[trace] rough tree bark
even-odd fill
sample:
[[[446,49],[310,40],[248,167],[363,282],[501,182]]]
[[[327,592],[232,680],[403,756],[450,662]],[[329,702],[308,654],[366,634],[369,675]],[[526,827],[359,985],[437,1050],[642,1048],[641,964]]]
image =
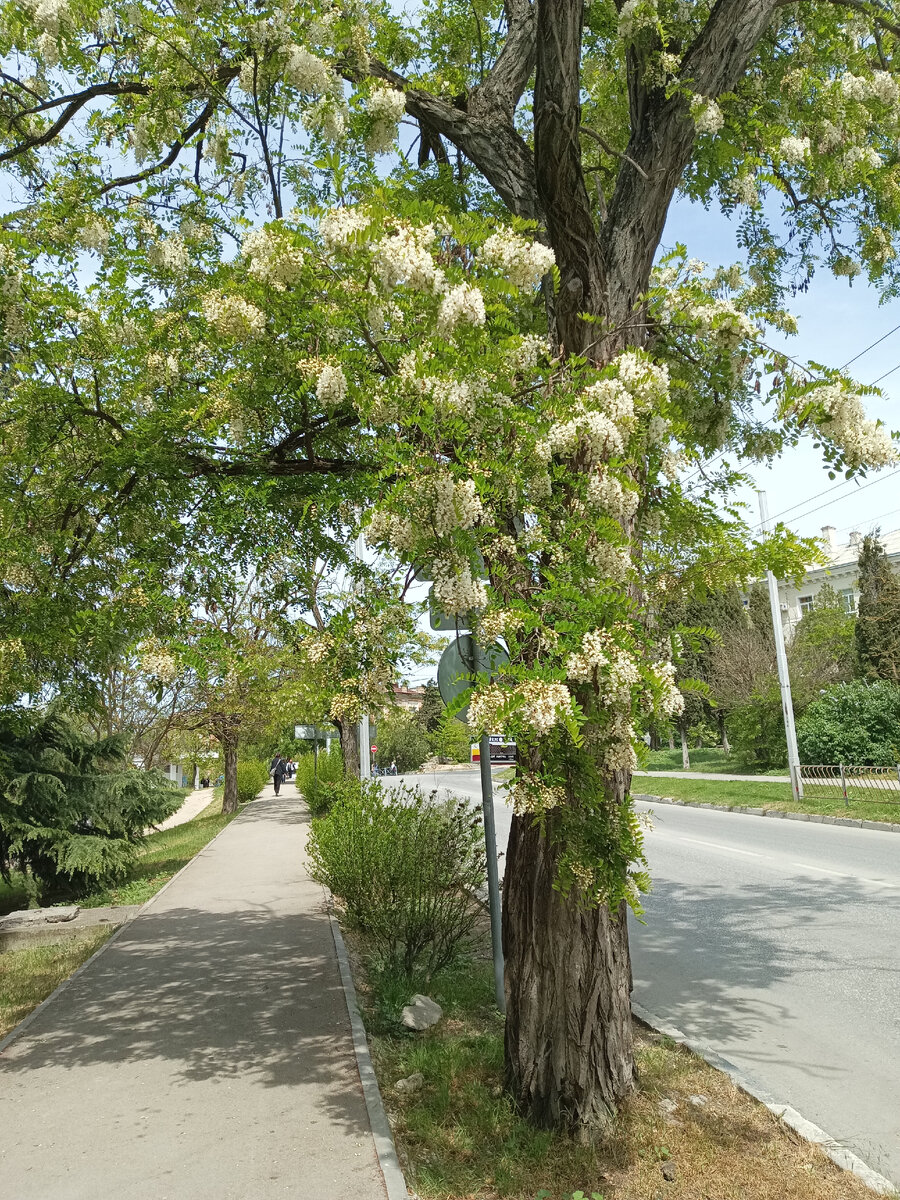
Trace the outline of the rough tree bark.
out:
[[[564,352],[585,354],[601,366],[627,346],[645,344],[640,307],[670,204],[693,149],[695,131],[685,96],[645,88],[639,55],[632,49],[629,58],[630,139],[603,224],[597,227],[585,183],[581,157],[581,51],[583,0],[538,2],[534,26],[527,23],[524,3],[509,3],[506,12],[521,55],[535,30],[534,171],[518,140],[510,154],[511,111],[497,104],[490,123],[477,103],[467,113],[408,94],[408,108],[467,154],[517,215],[542,217],[561,274],[556,307],[556,336]],[[634,1080],[630,1004],[631,973],[624,908],[585,910],[574,895],[566,899],[553,889],[555,862],[552,840],[524,817],[512,821],[504,889],[504,940],[508,1015],[505,1041],[507,1083],[520,1108],[539,1124],[568,1127],[580,1138],[605,1125]],[[686,51],[679,75],[699,93],[712,98],[735,86],[777,6],[777,0],[717,0],[703,31]],[[612,799],[623,803],[631,783],[629,777],[607,781]],[[523,75],[510,72],[507,61],[501,94],[510,97]],[[482,101],[490,91],[484,84],[477,90]]]
[[[226,733],[224,740],[220,739],[223,751],[224,761],[224,783],[222,813],[232,813],[238,811],[237,766],[237,740]]]
[[[336,720],[334,724],[338,726],[345,776],[349,778],[359,778],[360,766],[359,749],[356,724],[346,720]]]

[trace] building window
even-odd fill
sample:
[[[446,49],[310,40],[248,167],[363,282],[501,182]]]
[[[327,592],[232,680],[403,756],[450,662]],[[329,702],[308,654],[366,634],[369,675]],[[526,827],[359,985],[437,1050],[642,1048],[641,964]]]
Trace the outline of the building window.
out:
[[[813,597],[809,595],[807,596],[801,596],[799,599],[799,605],[801,613],[805,614],[811,612],[813,607]]]
[[[855,614],[856,610],[856,597],[854,589],[843,589],[840,593],[841,600],[843,605],[844,611],[849,614]]]

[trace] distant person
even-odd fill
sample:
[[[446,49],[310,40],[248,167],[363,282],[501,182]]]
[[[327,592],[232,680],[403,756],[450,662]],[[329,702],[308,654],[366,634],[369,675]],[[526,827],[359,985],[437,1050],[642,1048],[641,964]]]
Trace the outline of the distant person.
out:
[[[287,774],[287,763],[280,755],[276,755],[271,768],[275,795],[279,796],[280,788]]]
[[[392,760],[390,767],[390,774],[396,776],[398,772],[397,769],[396,761]]]

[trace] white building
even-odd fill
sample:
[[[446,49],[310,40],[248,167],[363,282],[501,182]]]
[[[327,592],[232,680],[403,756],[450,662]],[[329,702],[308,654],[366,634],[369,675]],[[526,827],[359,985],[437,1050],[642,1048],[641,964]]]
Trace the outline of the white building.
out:
[[[841,600],[847,613],[856,613],[859,593],[858,580],[858,558],[864,535],[857,531],[851,532],[847,543],[838,543],[834,526],[823,526],[822,541],[827,559],[826,564],[810,569],[799,587],[780,580],[778,587],[782,619],[788,632],[792,631],[803,615],[811,609],[818,593],[824,585],[830,585]],[[900,572],[900,530],[885,534],[879,534],[879,539],[894,570]]]

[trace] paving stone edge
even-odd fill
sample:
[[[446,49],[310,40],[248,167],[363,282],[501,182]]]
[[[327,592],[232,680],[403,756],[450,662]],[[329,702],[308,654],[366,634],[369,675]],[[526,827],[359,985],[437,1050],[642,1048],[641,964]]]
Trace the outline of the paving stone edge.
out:
[[[780,810],[766,810],[761,808],[733,805],[716,805],[711,803],[681,800],[670,797],[632,792],[631,799],[643,802],[695,808],[763,817],[800,821],[839,826],[861,828],[875,831],[900,833],[900,822],[883,822],[849,818],[842,818],[817,814],[787,812]]]
[[[353,1045],[376,1152],[384,1180],[388,1200],[410,1200],[410,1194],[399,1161],[370,1054],[365,1027],[360,1013],[348,955],[339,924],[333,910],[333,897],[328,889],[324,888],[326,902],[351,1029]]]
[[[632,1012],[642,1023],[692,1051],[714,1068],[728,1075],[739,1089],[765,1105],[772,1113],[807,1141],[819,1145],[835,1164],[857,1176],[874,1192],[890,1197],[899,1197],[900,1193],[893,1183],[870,1167],[864,1161],[790,1106],[776,1100],[753,1078],[709,1047],[687,1036],[670,1023],[633,1001]]]

